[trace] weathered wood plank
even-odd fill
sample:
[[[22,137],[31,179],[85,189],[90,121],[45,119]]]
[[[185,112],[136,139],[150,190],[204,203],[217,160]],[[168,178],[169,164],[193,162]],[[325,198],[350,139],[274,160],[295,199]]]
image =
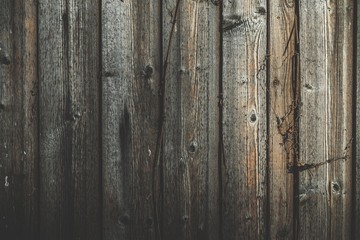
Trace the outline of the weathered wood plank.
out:
[[[103,92],[102,101],[103,176],[103,204],[104,208],[103,219],[103,239],[159,239],[159,233],[160,222],[155,211],[154,205],[161,207],[158,201],[159,192],[153,190],[153,183],[158,181],[159,177],[153,170],[156,159],[159,118],[159,86],[161,73],[160,46],[160,3],[156,1],[132,1],[102,0],[102,55],[102,86]],[[156,173],[160,172],[156,168]]]
[[[172,0],[163,2],[163,49],[165,97],[165,115],[163,148],[163,192],[164,196],[163,215],[163,239],[219,239],[218,164],[218,125],[219,113],[217,96],[219,92],[219,43],[220,37],[219,30],[220,8],[210,1]]]
[[[223,239],[265,239],[265,215],[266,185],[265,181],[266,171],[266,67],[266,37],[267,33],[266,14],[266,1],[243,0],[229,1],[224,1],[223,18],[223,99],[223,143],[224,147],[223,180]]]
[[[350,239],[351,215],[351,199],[352,159],[351,154],[352,142],[352,33],[353,1],[348,0],[317,2],[301,0],[300,5],[300,50],[301,72],[301,100],[303,104],[300,113],[300,163],[310,164],[327,163],[320,166],[300,173],[299,216],[299,239]]]
[[[269,182],[269,221],[270,239],[294,239],[293,225],[294,189],[293,174],[288,174],[288,168],[289,164],[293,164],[294,158],[294,149],[296,142],[295,116],[296,104],[294,94],[296,90],[294,88],[296,81],[297,71],[296,60],[297,56],[295,47],[297,35],[295,9],[295,1],[286,1],[278,0],[272,1],[269,7],[270,16],[269,21],[269,97],[268,111],[269,121]]]
[[[37,41],[36,28],[36,1],[15,1],[1,0],[0,5],[0,110],[0,178],[1,182],[0,189],[0,235],[2,239],[38,239],[38,144],[38,137],[37,130],[38,126],[37,89],[37,52],[36,47]]]
[[[355,150],[356,150],[354,158],[355,164],[354,163],[355,168],[354,184],[354,188],[355,192],[353,192],[354,196],[354,209],[353,214],[354,218],[353,219],[354,221],[352,227],[354,228],[352,232],[353,236],[360,236],[360,220],[360,45],[359,47],[360,39],[360,1],[356,1],[356,15],[355,17],[357,25],[356,34],[357,32],[356,38],[356,42],[353,44],[357,44],[356,47],[356,78],[354,78],[356,82],[356,97],[355,101],[356,113],[356,134],[355,138],[356,145]]]
[[[99,45],[99,4],[97,0],[85,1],[74,0],[60,1],[41,0],[38,7],[39,15],[39,42],[40,122],[40,229],[41,239],[99,239],[101,234],[100,213],[100,152],[99,111],[99,74],[100,70]]]

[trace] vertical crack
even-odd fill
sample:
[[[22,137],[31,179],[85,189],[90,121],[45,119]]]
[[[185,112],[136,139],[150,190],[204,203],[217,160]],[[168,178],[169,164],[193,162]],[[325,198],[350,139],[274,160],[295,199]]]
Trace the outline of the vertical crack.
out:
[[[351,239],[355,239],[357,232],[357,225],[359,220],[357,218],[357,214],[359,207],[357,204],[357,180],[356,182],[357,176],[357,163],[356,159],[357,155],[357,121],[358,115],[357,106],[358,100],[357,102],[358,97],[357,90],[358,89],[357,76],[358,71],[357,70],[359,65],[358,62],[358,46],[357,48],[358,40],[357,42],[358,36],[358,6],[360,6],[358,1],[353,1],[353,32],[353,81],[352,115],[353,116],[352,123],[352,132],[353,136],[352,153],[353,158],[352,159],[352,210],[353,208],[351,219]]]
[[[223,14],[223,4],[220,4],[219,19],[220,17],[219,32],[220,35],[219,48],[219,93],[218,97],[219,105],[218,103],[219,109],[219,135],[218,158],[218,168],[219,184],[218,182],[219,188],[219,235],[220,233],[219,239],[222,240],[223,238],[223,179],[222,175],[223,169],[223,163],[225,163],[225,156],[223,138],[223,83],[222,79],[223,73],[223,31],[222,27],[224,22]]]
[[[267,57],[265,61],[266,61],[266,77],[265,81],[266,87],[266,140],[266,168],[265,177],[266,181],[265,212],[265,236],[271,237],[270,236],[270,180],[270,123],[270,115],[271,110],[270,93],[269,88],[270,90],[270,57]],[[267,12],[266,21],[267,32],[266,33],[266,56],[270,56],[270,18],[270,0],[267,0],[266,3]]]
[[[294,140],[294,150],[293,165],[298,167],[299,161],[299,154],[300,150],[299,137],[299,123],[301,103],[300,86],[300,48],[299,27],[300,15],[299,17],[300,11],[300,0],[296,0],[295,3],[295,29],[294,33],[295,41],[295,53],[293,57],[293,68],[292,72],[293,78],[292,80],[293,84],[293,92],[295,108],[294,109],[294,129],[295,133]],[[294,239],[298,239],[299,209],[299,198],[296,196],[299,196],[299,172],[294,172],[294,180],[293,184],[294,194],[293,199],[294,203],[293,212],[294,219],[293,220],[293,229]]]

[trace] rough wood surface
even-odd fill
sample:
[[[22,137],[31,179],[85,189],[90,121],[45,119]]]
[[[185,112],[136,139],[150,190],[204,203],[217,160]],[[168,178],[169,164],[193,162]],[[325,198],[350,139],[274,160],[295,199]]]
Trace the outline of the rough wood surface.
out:
[[[40,94],[39,99],[40,117],[40,239],[99,239],[101,234],[100,177],[100,146],[99,123],[99,76],[100,70],[99,51],[99,5],[97,0],[85,1],[74,0],[60,1],[41,0],[38,4],[39,28],[39,74]]]
[[[353,197],[354,201],[353,202],[353,219],[352,230],[353,236],[360,236],[360,220],[360,45],[359,47],[360,39],[360,1],[355,2],[357,11],[355,18],[357,23],[356,28],[357,26],[356,33],[357,33],[355,45],[356,44],[356,59],[356,71],[353,72],[357,74],[354,78],[356,84],[355,85],[356,89],[354,93],[356,93],[354,101],[356,114],[355,118],[356,127],[355,140],[356,144],[355,149],[356,150],[355,155],[353,159],[355,168],[353,172],[354,176],[354,188],[355,192],[353,192],[354,196]]]
[[[296,60],[298,56],[295,47],[297,34],[295,10],[295,1],[287,1],[277,0],[270,3],[269,8],[270,15],[269,20],[269,77],[269,101],[268,105],[269,127],[268,139],[269,145],[269,183],[269,221],[270,239],[293,239],[294,207],[294,175],[288,173],[288,168],[289,164],[293,164],[296,141],[295,115],[296,105],[294,93],[296,84],[297,69]]]
[[[266,170],[266,49],[267,26],[266,21],[266,1],[238,0],[236,1],[224,1],[223,18],[223,67],[222,75],[223,87],[223,143],[224,147],[223,172],[223,198],[223,239],[258,239],[265,238],[265,232]]]
[[[37,169],[38,161],[38,143],[37,130],[38,126],[37,107],[37,54],[36,46],[37,42],[36,29],[36,8],[35,1],[15,1],[1,0],[0,5],[0,103],[0,203],[0,235],[2,239],[37,239],[38,223],[38,173]]]
[[[157,159],[157,144],[159,120],[159,80],[161,75],[160,54],[160,3],[156,1],[131,1],[103,0],[102,5],[102,63],[102,89],[103,93],[102,101],[103,178],[103,239],[160,239],[160,224],[158,220],[159,194],[153,186],[154,182],[158,183],[158,169],[153,172]]]
[[[129,0],[11,0],[0,0],[0,239],[39,240],[86,239],[172,240],[303,239],[356,239],[360,234],[360,147],[352,148],[360,138],[360,84],[355,80],[360,73],[360,63],[353,67],[353,58],[360,59],[360,49],[353,40],[360,41],[359,16],[360,3],[352,0],[311,1],[307,0],[163,0],[159,1]]]
[[[163,164],[163,193],[164,197],[163,214],[163,239],[219,239],[218,164],[218,122],[219,62],[219,15],[220,8],[209,1],[172,0],[163,2],[163,48],[165,99],[165,115],[162,166]]]
[[[328,160],[332,160],[330,162],[315,168],[300,172],[299,203],[299,239],[350,239],[351,216],[352,146],[352,31],[353,1],[347,0],[337,1],[315,2],[302,0],[300,4],[300,44],[301,78],[301,97],[302,105],[300,111],[300,149],[299,164],[310,164],[323,163]]]

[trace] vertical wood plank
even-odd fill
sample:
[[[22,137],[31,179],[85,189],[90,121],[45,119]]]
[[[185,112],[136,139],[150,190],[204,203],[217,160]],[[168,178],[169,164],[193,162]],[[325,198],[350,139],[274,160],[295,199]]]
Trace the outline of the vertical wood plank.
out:
[[[97,0],[85,1],[75,0],[59,1],[41,0],[39,4],[39,60],[40,102],[40,222],[40,231],[41,239],[99,239],[101,233],[100,210],[100,149],[99,120],[99,74],[100,70],[99,51],[99,21],[99,4]]]
[[[293,174],[288,174],[288,166],[294,162],[294,150],[296,142],[297,132],[295,125],[294,112],[296,109],[296,105],[294,93],[294,86],[297,82],[296,75],[296,63],[295,59],[298,57],[295,49],[297,29],[296,30],[295,1],[281,1],[272,1],[269,7],[270,16],[269,21],[269,101],[268,109],[269,115],[269,190],[269,221],[270,239],[293,239],[293,225],[294,189]]]
[[[0,207],[0,236],[4,239],[38,239],[38,139],[37,130],[38,126],[37,89],[37,57],[36,46],[37,42],[36,27],[36,1],[12,1],[2,0],[0,14],[0,124]]]
[[[219,20],[220,8],[209,1],[172,0],[163,2],[163,50],[165,93],[165,110],[163,162],[164,203],[163,208],[163,239],[219,239],[218,164],[218,124],[219,114],[217,97],[219,90]]]
[[[354,205],[355,203],[353,214],[354,218],[353,219],[353,236],[360,236],[360,228],[357,226],[360,226],[360,45],[359,47],[360,39],[360,1],[357,0],[355,10],[356,8],[356,16],[354,16],[356,23],[356,27],[357,27],[356,31],[357,35],[356,36],[356,40],[354,44],[356,47],[356,71],[356,75],[354,78],[356,82],[356,98],[354,103],[356,108],[356,121],[356,137],[355,135],[356,143],[354,161],[355,171],[352,173],[355,173],[354,180],[354,184],[355,184],[353,189],[355,190],[354,194]]]
[[[103,204],[104,208],[103,219],[103,239],[159,239],[159,223],[154,205],[160,206],[158,200],[159,193],[154,191],[152,183],[160,178],[153,170],[156,159],[159,118],[159,88],[161,72],[160,55],[160,1],[132,1],[102,0],[102,7],[102,88],[103,94],[102,113],[103,169]]]
[[[266,20],[266,1],[243,0],[229,1],[224,1],[223,14],[223,99],[223,142],[224,146],[223,181],[223,239],[264,239],[265,235],[266,167],[266,44],[267,27]]]
[[[353,1],[348,0],[316,2],[304,0],[300,2],[300,40],[301,74],[301,99],[303,103],[300,118],[300,164],[325,164],[300,173],[299,202],[299,239],[350,239],[351,215],[351,197],[352,159],[351,154],[352,142],[352,33]]]

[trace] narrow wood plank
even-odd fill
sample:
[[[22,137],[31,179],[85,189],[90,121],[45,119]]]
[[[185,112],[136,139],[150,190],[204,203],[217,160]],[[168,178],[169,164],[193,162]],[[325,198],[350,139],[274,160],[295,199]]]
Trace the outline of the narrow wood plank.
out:
[[[297,72],[296,60],[297,56],[295,45],[297,35],[295,9],[295,1],[288,1],[277,0],[270,3],[269,8],[270,15],[269,22],[269,101],[268,109],[269,113],[269,203],[269,221],[270,239],[294,239],[293,233],[294,189],[293,174],[288,174],[288,168],[294,161],[294,153],[297,135],[295,116],[295,111],[297,108],[294,95]]]
[[[224,1],[223,18],[223,99],[223,142],[224,146],[223,181],[223,239],[260,239],[265,238],[265,234],[266,168],[266,50],[266,37],[267,33],[266,14],[266,1],[243,0],[229,1]]]
[[[38,136],[37,131],[38,127],[37,88],[37,64],[36,5],[35,1],[13,1],[1,0],[0,5],[0,104],[0,202],[0,235],[2,239],[38,239]]]
[[[360,39],[360,1],[356,1],[356,15],[355,17],[357,26],[356,33],[357,33],[355,45],[356,44],[356,74],[355,78],[356,84],[356,98],[354,103],[356,108],[356,134],[355,139],[356,145],[355,150],[356,150],[354,158],[355,164],[354,163],[355,169],[354,174],[354,184],[355,184],[353,189],[355,190],[354,195],[354,205],[355,203],[353,214],[354,218],[353,219],[354,221],[352,226],[353,228],[352,233],[353,231],[353,236],[360,236],[360,220],[360,45],[359,47]]]
[[[40,229],[41,239],[99,239],[101,234],[100,202],[100,147],[99,120],[99,74],[100,70],[99,45],[99,4],[97,0],[85,1],[76,0],[57,1],[41,0],[39,4],[39,60],[40,102],[40,198]]]
[[[164,185],[163,226],[163,239],[219,239],[218,164],[218,126],[219,112],[218,108],[219,76],[219,26],[220,8],[209,1],[173,0],[163,2],[163,50],[165,93],[165,115],[163,148],[163,181]]]
[[[300,173],[299,239],[350,239],[351,216],[352,160],[351,151],[352,145],[352,33],[353,1],[348,0],[319,2],[301,0],[300,5],[300,27],[301,99],[303,103],[300,118],[300,163],[309,164],[326,163],[323,165]]]
[[[160,233],[160,223],[154,205],[160,206],[158,199],[159,193],[153,189],[153,183],[159,181],[160,176],[153,171],[156,159],[159,118],[159,88],[161,72],[160,48],[160,2],[138,0],[132,1],[102,0],[102,63],[102,88],[103,94],[102,98],[103,156],[103,239],[159,239]],[[156,168],[156,173],[160,170]]]

